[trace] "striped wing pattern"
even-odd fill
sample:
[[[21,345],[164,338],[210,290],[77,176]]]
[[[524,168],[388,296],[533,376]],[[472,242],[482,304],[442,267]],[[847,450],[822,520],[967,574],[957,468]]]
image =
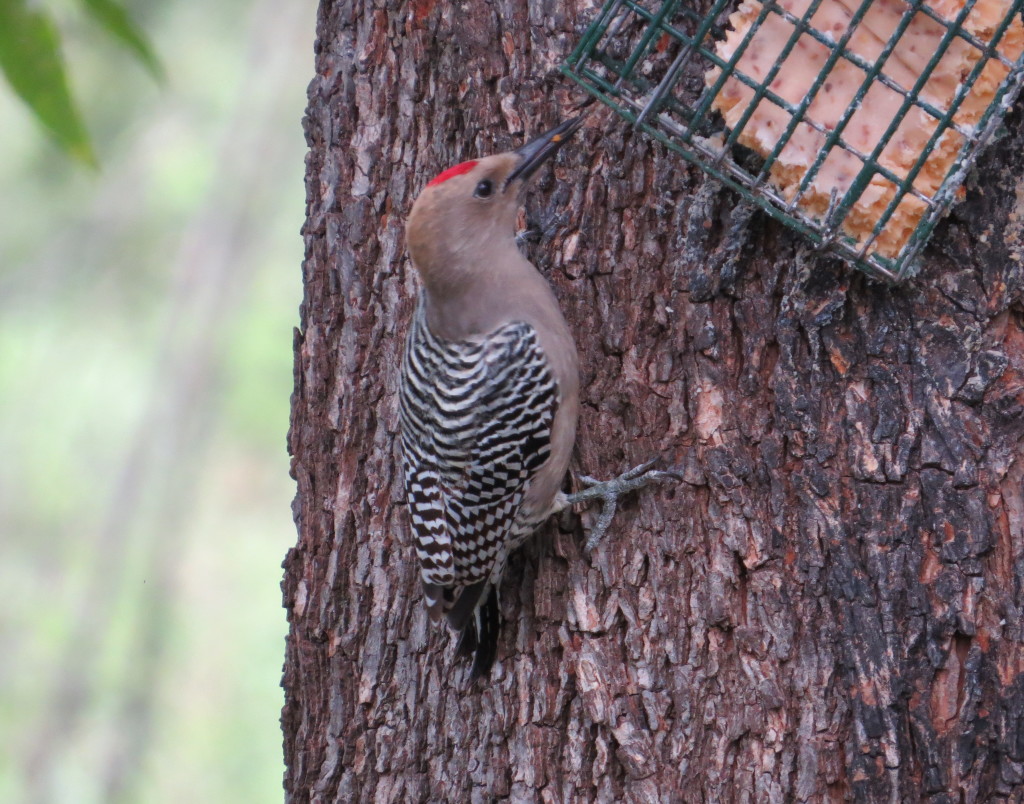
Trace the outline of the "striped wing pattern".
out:
[[[528,482],[549,457],[551,427],[557,403],[557,388],[532,326],[522,322],[508,323],[478,341],[445,341],[434,336],[428,328],[422,300],[415,314],[405,347],[400,399],[403,454],[408,503],[424,584],[454,591],[489,578],[498,560],[499,568],[510,550],[527,537],[538,523],[521,521],[518,514]],[[450,607],[455,595],[445,594]]]

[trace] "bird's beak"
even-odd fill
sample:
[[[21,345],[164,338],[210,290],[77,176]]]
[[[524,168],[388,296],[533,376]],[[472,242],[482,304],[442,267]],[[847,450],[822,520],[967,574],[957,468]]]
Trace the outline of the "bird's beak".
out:
[[[525,181],[549,158],[555,154],[561,147],[583,124],[583,115],[564,122],[518,149],[514,152],[520,157],[520,162],[506,180],[506,187],[516,180]]]

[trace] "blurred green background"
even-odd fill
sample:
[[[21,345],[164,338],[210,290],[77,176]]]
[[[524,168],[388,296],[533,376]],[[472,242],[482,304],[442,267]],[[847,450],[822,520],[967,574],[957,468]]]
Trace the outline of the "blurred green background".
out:
[[[281,800],[280,678],[287,627],[279,588],[282,560],[294,537],[285,439],[291,387],[291,346],[301,288],[305,87],[313,72],[315,2],[165,2],[128,2],[131,15],[150,36],[167,76],[164,85],[155,83],[140,62],[67,4],[53,3],[71,84],[102,168],[93,173],[62,153],[0,80],[0,763],[0,802],[277,802]]]

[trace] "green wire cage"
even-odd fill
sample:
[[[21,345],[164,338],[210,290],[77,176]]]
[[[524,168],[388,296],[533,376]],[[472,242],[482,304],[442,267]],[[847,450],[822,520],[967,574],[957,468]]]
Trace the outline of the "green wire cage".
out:
[[[995,133],[1024,83],[1024,0],[672,0],[608,0],[561,70],[599,100],[775,217],[876,278],[897,282],[915,272],[917,256],[937,223],[959,196],[966,174]]]

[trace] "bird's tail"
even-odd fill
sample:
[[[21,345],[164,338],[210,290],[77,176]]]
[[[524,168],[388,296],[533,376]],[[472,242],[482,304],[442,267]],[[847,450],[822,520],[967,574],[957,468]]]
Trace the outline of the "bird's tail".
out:
[[[450,625],[461,632],[456,651],[457,657],[473,657],[471,680],[487,676],[496,658],[500,619],[497,592],[495,586],[486,580],[465,588],[448,615]]]
[[[432,620],[437,621],[443,616],[447,618],[450,627],[460,634],[456,650],[457,658],[473,657],[471,680],[485,676],[489,673],[496,657],[500,620],[497,592],[494,584],[487,579],[461,588],[436,585],[424,582],[425,601]]]

